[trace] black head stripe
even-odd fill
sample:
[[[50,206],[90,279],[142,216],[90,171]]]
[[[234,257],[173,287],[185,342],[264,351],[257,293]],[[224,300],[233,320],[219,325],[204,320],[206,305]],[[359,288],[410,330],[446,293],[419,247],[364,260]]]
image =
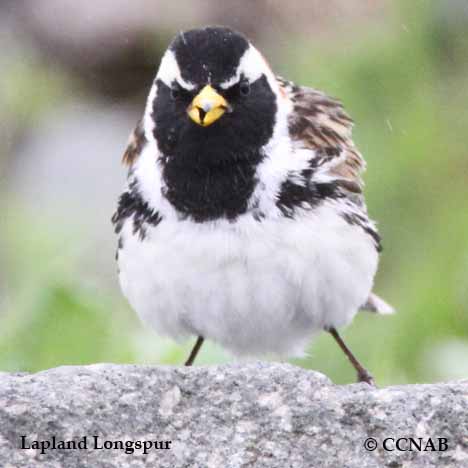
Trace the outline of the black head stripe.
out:
[[[195,29],[180,33],[171,44],[170,48],[175,54],[183,79],[200,84],[208,82],[219,83],[227,80],[235,74],[241,58],[250,45],[247,39],[241,34],[224,27],[208,27],[200,29]]]

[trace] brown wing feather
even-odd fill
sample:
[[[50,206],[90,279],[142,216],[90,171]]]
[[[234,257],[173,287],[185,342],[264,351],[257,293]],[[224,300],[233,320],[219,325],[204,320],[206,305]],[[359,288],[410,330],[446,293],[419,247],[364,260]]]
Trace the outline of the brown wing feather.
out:
[[[353,122],[344,109],[341,103],[319,91],[310,88],[297,86],[290,82],[278,77],[282,96],[290,99],[293,105],[293,111],[290,118],[289,125],[290,136],[298,147],[314,149],[316,153],[317,166],[326,165],[328,175],[336,177],[342,187],[348,191],[348,197],[359,205],[362,210],[366,211],[362,191],[363,181],[360,176],[365,168],[365,162],[352,141],[352,130]],[[367,301],[360,309],[382,314],[389,314],[394,312],[393,308],[377,295],[372,292]]]
[[[146,142],[146,138],[144,134],[143,126],[141,121],[139,121],[133,132],[131,134],[129,138],[127,146],[122,159],[123,164],[131,167],[140,154],[144,145]]]
[[[353,122],[344,109],[341,103],[319,91],[310,88],[297,86],[279,77],[278,80],[280,87],[293,104],[293,111],[290,116],[289,129],[291,137],[300,147],[313,149],[317,151],[323,163],[327,163],[329,174],[343,180],[343,185],[350,191],[360,193],[363,185],[361,174],[365,167],[365,162],[352,141],[352,130]]]

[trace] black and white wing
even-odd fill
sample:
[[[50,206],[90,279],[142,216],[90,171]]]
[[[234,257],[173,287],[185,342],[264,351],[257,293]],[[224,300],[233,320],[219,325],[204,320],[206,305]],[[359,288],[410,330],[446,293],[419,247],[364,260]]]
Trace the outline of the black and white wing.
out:
[[[289,134],[296,149],[311,149],[310,169],[306,175],[309,179],[308,186],[320,191],[329,196],[340,198],[343,209],[342,216],[348,223],[356,225],[363,229],[372,239],[377,250],[381,251],[380,237],[374,223],[368,218],[363,192],[362,174],[366,166],[365,162],[352,139],[352,132],[353,122],[344,109],[340,102],[317,90],[297,85],[278,77],[281,92],[291,101],[293,108],[289,118]],[[384,314],[393,313],[393,308],[375,294],[371,294],[361,309]]]

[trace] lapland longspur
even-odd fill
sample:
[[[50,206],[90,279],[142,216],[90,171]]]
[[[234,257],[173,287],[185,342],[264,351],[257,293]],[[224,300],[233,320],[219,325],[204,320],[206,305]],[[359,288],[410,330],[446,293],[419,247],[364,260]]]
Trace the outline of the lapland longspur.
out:
[[[361,173],[365,164],[351,137],[352,122],[339,102],[314,89],[298,86],[275,75],[262,55],[243,35],[223,27],[210,27],[179,33],[164,55],[148,97],[144,115],[136,127],[123,158],[129,169],[127,185],[112,219],[119,239],[117,256],[122,290],[142,320],[159,332],[177,339],[192,335],[199,338],[186,364],[191,364],[204,339],[212,339],[237,354],[300,355],[311,337],[322,330],[330,332],[355,366],[360,381],[373,381],[341,339],[336,329],[350,323],[357,311],[364,308],[383,313],[391,312],[391,307],[371,292],[380,249],[380,237],[373,222],[369,219],[362,191]]]

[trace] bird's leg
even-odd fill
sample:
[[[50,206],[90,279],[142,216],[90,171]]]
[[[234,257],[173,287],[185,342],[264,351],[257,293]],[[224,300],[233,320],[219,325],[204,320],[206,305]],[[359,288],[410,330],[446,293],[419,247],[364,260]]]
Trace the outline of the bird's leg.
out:
[[[203,343],[204,339],[202,336],[198,336],[197,340],[186,362],[185,361],[185,366],[191,366],[193,363]]]
[[[362,365],[353,354],[344,342],[340,336],[335,328],[331,327],[326,329],[333,337],[336,341],[351,363],[357,372],[358,382],[365,382],[372,386],[376,386],[374,380],[372,376]]]

